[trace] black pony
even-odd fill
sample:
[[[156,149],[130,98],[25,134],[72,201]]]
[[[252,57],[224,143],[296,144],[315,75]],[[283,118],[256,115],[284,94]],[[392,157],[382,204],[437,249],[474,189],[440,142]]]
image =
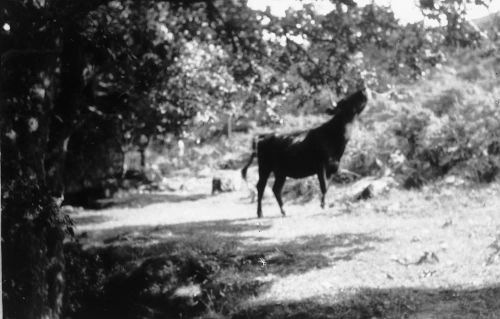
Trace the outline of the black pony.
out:
[[[247,171],[256,155],[258,158],[259,180],[257,184],[258,200],[257,214],[260,219],[262,215],[261,201],[269,175],[273,171],[275,178],[275,182],[273,186],[273,192],[279,205],[282,215],[286,216],[283,206],[281,192],[287,177],[296,178],[301,178],[317,174],[321,190],[321,208],[325,207],[325,196],[327,189],[327,182],[332,174],[336,173],[350,135],[351,127],[356,118],[365,108],[368,98],[365,90],[363,89],[339,101],[334,109],[329,109],[327,113],[333,115],[330,120],[322,125],[310,130],[284,134],[277,134],[273,133],[260,135],[255,138],[252,144],[252,154],[250,160],[242,170],[242,175],[245,180]]]

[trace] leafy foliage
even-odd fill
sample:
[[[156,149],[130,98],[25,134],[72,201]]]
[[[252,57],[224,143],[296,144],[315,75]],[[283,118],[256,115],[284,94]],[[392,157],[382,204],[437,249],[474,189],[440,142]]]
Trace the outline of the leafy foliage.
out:
[[[0,3],[1,78],[0,83],[2,158],[2,200],[3,231],[6,283],[6,317],[12,317],[13,309],[23,308],[27,316],[58,316],[63,285],[59,280],[64,274],[62,251],[63,229],[71,233],[70,220],[59,216],[60,195],[67,189],[99,185],[109,178],[124,175],[124,154],[132,150],[143,150],[153,142],[160,144],[168,137],[186,137],[200,144],[223,131],[230,133],[234,123],[245,121],[265,125],[280,125],[280,116],[308,107],[314,114],[325,108],[323,101],[333,99],[330,89],[339,96],[360,86],[368,86],[381,90],[391,89],[396,81],[415,82],[446,58],[443,46],[460,47],[480,46],[482,35],[465,21],[466,6],[471,0],[420,1],[422,10],[430,18],[446,17],[447,28],[430,31],[421,24],[400,25],[389,8],[372,5],[357,7],[353,1],[334,1],[338,5],[326,15],[318,14],[310,4],[299,10],[289,10],[283,18],[249,8],[245,1],[171,1],[91,0],[86,1],[4,1]],[[398,120],[385,127],[396,133],[396,138],[384,139],[381,127],[366,141],[386,159],[396,150],[402,153],[416,171],[441,175],[463,164],[477,168],[472,178],[482,181],[492,180],[498,171],[497,123],[491,100],[467,100],[455,91],[443,91],[437,99],[426,101],[423,106],[409,105],[404,112],[388,112]],[[353,166],[368,172],[374,159],[352,154]],[[10,258],[19,248],[23,254]],[[33,297],[22,301],[23,294]],[[373,141],[378,135],[384,141]]]
[[[429,18],[439,22],[446,21],[444,36],[444,44],[449,46],[458,47],[464,47],[479,46],[483,36],[478,28],[466,20],[467,7],[471,4],[479,5],[487,7],[492,0],[420,0],[420,7],[423,14]]]

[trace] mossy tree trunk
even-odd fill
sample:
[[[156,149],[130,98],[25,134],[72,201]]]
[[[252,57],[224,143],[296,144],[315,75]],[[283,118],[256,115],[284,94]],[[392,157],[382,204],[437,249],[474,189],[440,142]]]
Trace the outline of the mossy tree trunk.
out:
[[[48,115],[53,105],[50,92],[54,79],[53,74],[46,73],[47,58],[36,72],[32,69],[24,74],[31,79],[26,87],[26,99],[22,101],[6,97],[6,110],[19,113],[11,118],[2,129],[2,221],[4,293],[4,318],[60,318],[64,286],[63,223],[60,213],[60,201],[52,195],[46,173],[45,160],[48,137]]]
[[[54,50],[27,50],[23,52],[6,52],[1,56],[5,75],[1,83],[2,116],[5,120],[2,124],[2,221],[4,292],[4,318],[55,319],[61,318],[63,309],[65,261],[63,251],[63,241],[65,237],[65,230],[69,230],[67,220],[61,215],[60,206],[62,202],[64,169],[68,142],[77,124],[77,117],[81,119],[84,58],[76,22],[68,22],[60,36],[56,34],[46,34],[46,47],[55,46]]]

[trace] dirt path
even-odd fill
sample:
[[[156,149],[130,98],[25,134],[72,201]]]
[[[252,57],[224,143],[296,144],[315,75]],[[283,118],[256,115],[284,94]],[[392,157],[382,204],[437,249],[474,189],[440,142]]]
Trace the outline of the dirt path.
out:
[[[280,218],[278,208],[271,196],[267,196],[264,207],[265,219],[255,219],[255,204],[251,204],[246,190],[208,197],[209,189],[199,188],[193,191],[159,194],[152,200],[156,203],[136,208],[115,208],[97,211],[84,211],[73,214],[77,224],[77,231],[89,233],[97,241],[116,234],[124,229],[132,236],[141,236],[140,231],[130,231],[142,227],[172,226],[163,236],[175,236],[177,231],[196,233],[206,231],[208,235],[237,239],[243,249],[274,249],[310,258],[321,255],[327,263],[323,266],[282,275],[266,272],[266,266],[262,265],[261,280],[271,283],[267,289],[247,302],[247,306],[290,303],[314,300],[315,304],[327,304],[348,299],[360,290],[399,291],[403,294],[417,289],[427,296],[420,309],[412,309],[413,318],[453,317],[465,314],[463,318],[474,309],[453,299],[433,298],[432,295],[446,289],[473,294],[475,290],[497,287],[500,282],[500,259],[492,245],[500,234],[500,186],[492,185],[485,188],[430,187],[423,190],[410,192],[394,189],[387,194],[368,201],[354,203],[340,200],[342,191],[332,192],[330,199],[336,206],[321,211],[316,200],[304,205],[287,204],[288,218]],[[500,317],[500,300],[492,308],[491,318]]]

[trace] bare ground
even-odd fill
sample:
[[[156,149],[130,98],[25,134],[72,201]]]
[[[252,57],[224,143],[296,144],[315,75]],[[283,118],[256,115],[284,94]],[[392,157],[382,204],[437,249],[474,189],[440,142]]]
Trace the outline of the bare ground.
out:
[[[332,186],[329,191],[329,202],[334,205],[321,211],[317,197],[305,205],[295,201],[286,203],[288,217],[282,218],[269,190],[265,199],[263,219],[255,219],[256,204],[251,202],[248,190],[244,185],[238,185],[238,191],[211,196],[209,178],[188,179],[180,178],[173,182],[186,184],[181,191],[138,195],[123,201],[124,206],[96,211],[81,211],[72,213],[79,233],[87,246],[103,246],[111,244],[148,245],[166,241],[210,241],[236,244],[236,251],[246,256],[260,256],[251,275],[253,279],[267,284],[257,295],[241,301],[235,317],[240,318],[367,318],[378,317],[407,318],[500,318],[500,188],[498,184],[483,186],[454,186],[443,183],[425,187],[420,191],[407,191],[395,189],[367,201],[353,202],[348,199],[349,187]],[[376,302],[377,304],[371,313],[358,312],[350,316],[356,304]]]

